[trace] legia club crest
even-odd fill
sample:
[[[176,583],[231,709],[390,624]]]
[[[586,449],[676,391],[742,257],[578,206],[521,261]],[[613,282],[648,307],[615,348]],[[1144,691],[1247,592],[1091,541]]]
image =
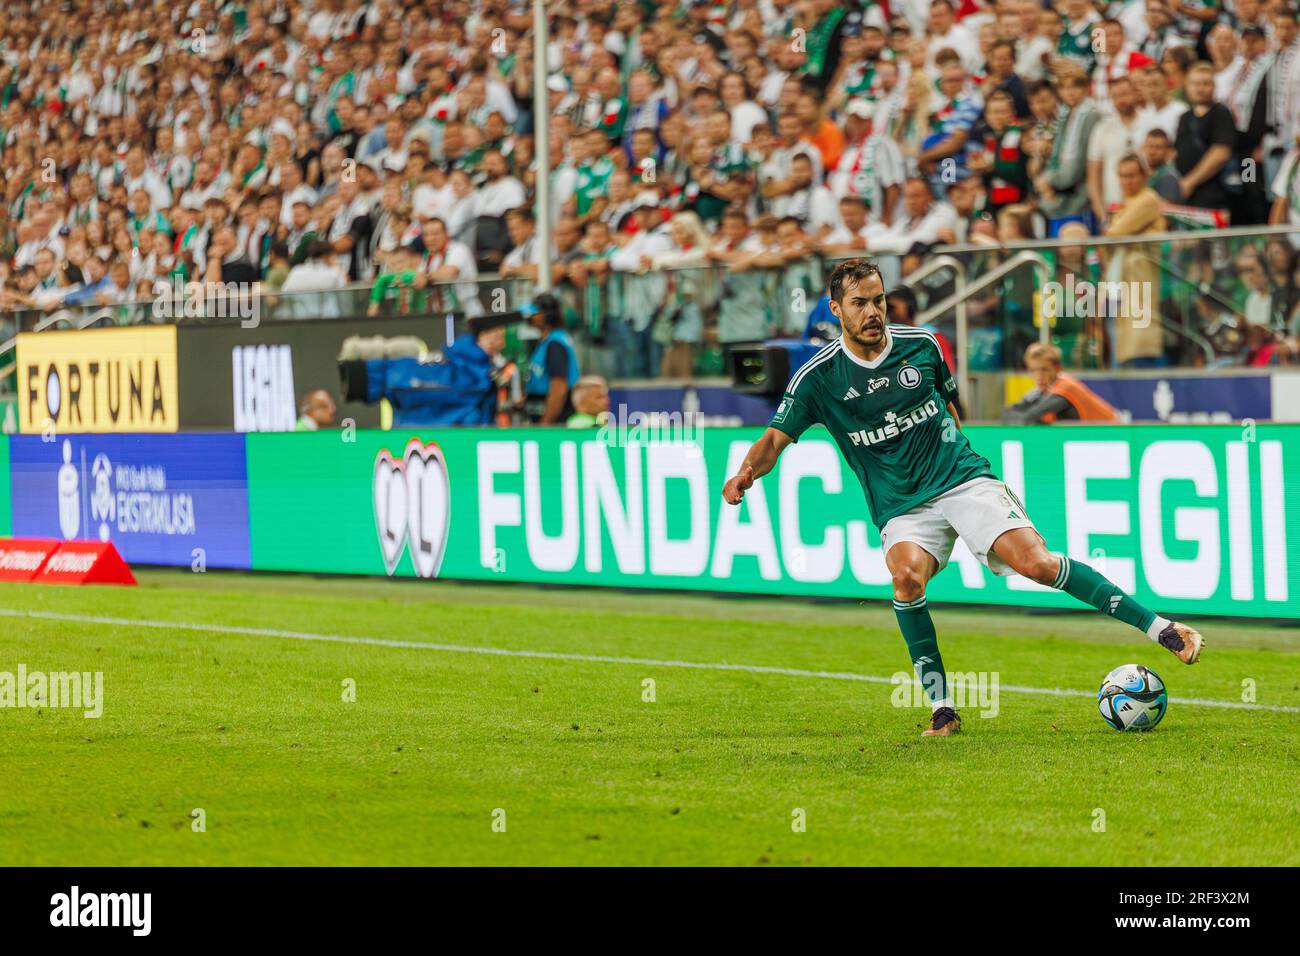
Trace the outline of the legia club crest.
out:
[[[393,576],[405,550],[409,547],[412,563],[417,575],[426,578],[437,577],[444,556],[449,529],[450,493],[448,473],[442,451],[436,443],[423,444],[418,438],[409,441],[401,458],[395,458],[386,448],[380,451],[375,460],[372,493],[377,533],[387,573]]]

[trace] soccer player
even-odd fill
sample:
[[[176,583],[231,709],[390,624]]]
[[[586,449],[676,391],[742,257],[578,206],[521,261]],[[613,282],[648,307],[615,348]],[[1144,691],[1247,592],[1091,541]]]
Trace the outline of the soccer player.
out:
[[[1149,611],[1090,566],[1048,551],[1020,501],[962,434],[953,401],[957,389],[934,336],[923,329],[886,323],[886,291],[877,265],[858,257],[838,264],[829,279],[830,307],[842,326],[842,336],[824,347],[793,376],[767,430],[751,448],[740,469],[722,488],[725,502],[737,506],[754,481],[771,471],[783,450],[815,422],[825,424],[862,486],[873,522],[878,527],[893,585],[895,613],[917,674],[931,704],[932,716],[923,736],[948,736],[960,730],[925,596],[926,583],[946,565],[959,535],[985,567],[1002,576],[1014,573],[1058,589],[1142,631],[1190,665],[1198,660],[1204,641],[1199,632]]]

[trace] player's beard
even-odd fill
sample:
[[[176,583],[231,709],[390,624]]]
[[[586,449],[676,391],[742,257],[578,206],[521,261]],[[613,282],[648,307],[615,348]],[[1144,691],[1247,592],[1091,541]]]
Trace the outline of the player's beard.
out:
[[[866,349],[875,349],[881,347],[885,340],[885,323],[883,319],[875,319],[867,322],[859,326],[857,330],[849,333],[856,344]]]

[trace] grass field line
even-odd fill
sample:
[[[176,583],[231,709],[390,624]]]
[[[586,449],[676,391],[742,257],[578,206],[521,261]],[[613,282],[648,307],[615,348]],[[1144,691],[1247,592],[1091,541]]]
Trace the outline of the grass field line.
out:
[[[0,608],[0,616],[135,628],[170,629],[318,642],[519,658],[733,672],[884,684],[902,684],[893,678],[876,675],[721,662],[687,661],[461,645],[344,635],[334,635],[276,629],[190,622],[146,620]],[[1170,702],[1185,705],[1283,713],[1300,713],[1300,707],[1197,698],[1169,697]],[[999,684],[999,691],[1043,696],[1096,697],[1095,692],[1065,688],[1044,688]]]

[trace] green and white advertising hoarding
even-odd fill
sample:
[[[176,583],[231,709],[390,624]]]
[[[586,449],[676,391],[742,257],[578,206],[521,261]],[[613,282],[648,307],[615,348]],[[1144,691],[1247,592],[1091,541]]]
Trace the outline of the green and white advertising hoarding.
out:
[[[824,430],[816,427],[785,452],[776,470],[758,482],[738,508],[725,505],[719,492],[761,430],[717,428],[655,442],[616,431],[445,429],[247,435],[246,441],[253,569],[540,582],[580,585],[888,599],[891,589],[877,530],[870,524],[860,488]],[[1300,425],[1238,426],[970,426],[970,440],[1023,501],[1050,548],[1089,562],[1143,602],[1164,613],[1300,618]],[[1022,579],[994,577],[959,543],[951,564],[929,587],[931,600],[1076,608],[1072,598]]]

